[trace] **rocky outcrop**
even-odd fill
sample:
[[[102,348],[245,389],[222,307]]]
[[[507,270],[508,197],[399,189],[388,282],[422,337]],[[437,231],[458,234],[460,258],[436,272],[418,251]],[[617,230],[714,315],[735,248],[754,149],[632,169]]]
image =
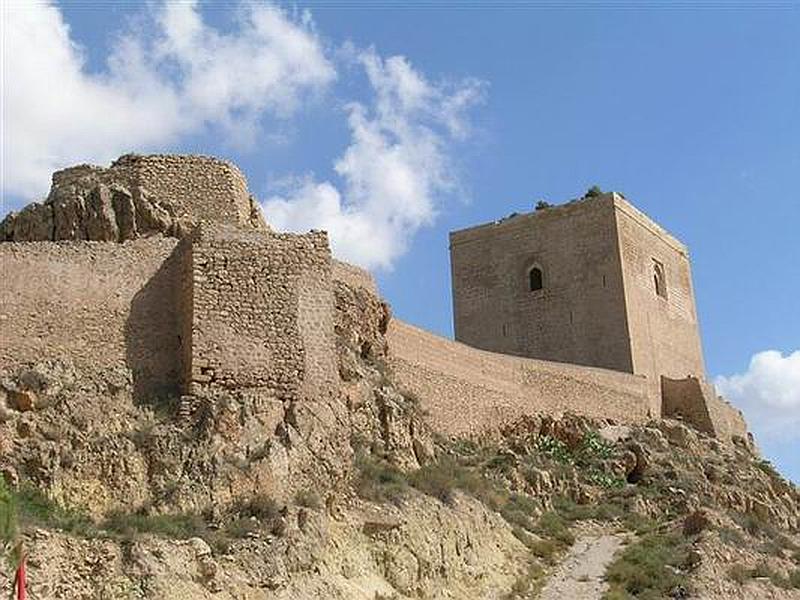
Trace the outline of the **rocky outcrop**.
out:
[[[197,222],[205,218],[234,222],[238,225],[263,230],[268,229],[257,202],[247,191],[243,176],[232,165],[215,159],[191,156],[149,156],[125,155],[106,168],[89,165],[80,165],[54,173],[50,193],[44,201],[30,204],[19,211],[9,213],[0,224],[0,241],[26,242],[80,240],[118,242],[159,233],[177,238],[190,231]]]

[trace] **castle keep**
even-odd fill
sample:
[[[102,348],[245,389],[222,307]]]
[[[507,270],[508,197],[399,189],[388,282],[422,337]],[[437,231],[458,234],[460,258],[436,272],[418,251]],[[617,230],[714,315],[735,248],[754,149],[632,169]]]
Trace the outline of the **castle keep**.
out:
[[[651,418],[679,416],[702,431],[724,439],[747,436],[744,419],[706,384],[686,248],[617,194],[608,194],[450,234],[457,342],[446,340],[391,318],[368,273],[332,259],[326,233],[282,234],[270,230],[237,167],[207,156],[128,156],[105,168],[83,165],[55,173],[49,198],[8,216],[0,226],[0,261],[4,284],[0,290],[0,375],[42,360],[68,360],[89,377],[123,374],[111,387],[130,385],[135,396],[182,395],[184,410],[192,410],[195,400],[221,393],[234,394],[260,405],[275,404],[283,415],[287,404],[349,394],[336,346],[343,343],[386,363],[395,384],[420,400],[433,426],[448,435],[480,435],[527,414],[570,412],[622,422],[644,422]]]
[[[455,232],[450,235],[455,331],[457,341],[494,352],[604,368],[646,376],[650,383],[653,414],[661,414],[660,378],[705,377],[688,254],[685,246],[616,193],[609,193]]]

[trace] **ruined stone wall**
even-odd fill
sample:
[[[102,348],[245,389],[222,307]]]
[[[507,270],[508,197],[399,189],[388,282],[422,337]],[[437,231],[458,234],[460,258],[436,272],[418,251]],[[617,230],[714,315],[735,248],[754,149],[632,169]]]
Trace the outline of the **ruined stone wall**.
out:
[[[738,438],[750,444],[745,419],[741,412],[732,406],[716,393],[714,386],[695,377],[688,377],[680,379],[661,377],[662,417],[678,418],[691,425],[696,429],[724,440]]]
[[[231,163],[211,157],[191,155],[125,155],[112,164],[111,169],[126,173],[132,183],[145,189],[154,197],[174,207],[178,218],[194,221],[199,219],[231,224],[248,225],[251,217],[251,206],[246,180],[237,167]]]
[[[617,196],[615,202],[625,288],[625,301],[631,344],[634,372],[648,376],[656,390],[660,377],[681,378],[691,375],[702,378],[705,374],[692,283],[689,258],[685,247],[626,201]],[[663,265],[665,275],[666,297],[657,295],[654,278],[655,261]],[[654,406],[653,410],[658,414],[661,408]]]
[[[361,288],[374,295],[378,294],[376,282],[370,273],[364,269],[348,263],[334,259],[332,262],[332,275],[335,281],[339,281],[353,288]]]
[[[264,233],[214,225],[203,225],[197,231],[191,247],[192,282],[192,353],[189,368],[191,393],[200,393],[204,387],[236,389],[258,389],[281,399],[319,398],[332,392],[338,381],[333,326],[333,285],[327,236],[323,232],[300,235]]]
[[[708,407],[704,397],[704,391],[701,383],[697,378],[691,377],[680,379],[674,379],[666,377],[660,378],[662,396],[661,416],[669,418],[680,419],[692,425],[695,429],[711,435],[715,433],[714,424],[709,413]]]
[[[6,371],[44,359],[68,359],[84,372],[101,375],[113,371],[117,374],[130,370],[135,391],[141,395],[175,391],[180,371],[180,259],[177,239],[158,236],[124,243],[71,242],[67,243],[41,242],[0,244],[0,370]]]
[[[0,224],[0,241],[42,241],[73,240],[122,241],[159,233],[178,237],[190,232],[196,223],[205,220],[266,230],[266,226],[257,203],[250,197],[244,177],[234,165],[210,157],[167,155],[125,155],[107,168],[88,165],[80,165],[56,172],[48,198],[43,203],[33,203],[17,213],[10,213]]]
[[[450,242],[456,340],[490,351],[632,372],[630,348],[625,320],[623,287],[614,217],[613,197],[609,194],[599,198],[579,201],[452,233]],[[530,291],[528,272],[534,265],[543,271],[543,290]]]
[[[389,363],[393,377],[401,389],[417,397],[429,420],[439,432],[449,435],[472,435],[491,432],[525,414],[560,414],[568,411],[593,417],[636,423],[648,420],[648,387],[645,378],[619,372],[502,355],[483,351],[439,337],[393,319],[388,331]]]

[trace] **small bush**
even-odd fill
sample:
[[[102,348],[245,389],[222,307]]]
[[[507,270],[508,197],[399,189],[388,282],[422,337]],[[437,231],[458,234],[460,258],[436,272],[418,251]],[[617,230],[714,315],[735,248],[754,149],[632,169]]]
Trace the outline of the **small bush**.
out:
[[[361,498],[375,502],[398,501],[407,494],[408,488],[407,475],[386,461],[365,453],[357,453],[356,458],[356,466],[358,470],[358,476],[356,482],[356,491]]]
[[[765,562],[759,562],[750,572],[750,577],[755,578],[762,578],[773,579],[777,577],[777,573]]]
[[[550,208],[554,205],[544,200],[540,200],[536,202],[535,206],[535,210],[542,210]]]
[[[7,486],[3,477],[0,475],[0,559],[5,545],[12,543],[16,536],[17,528],[17,513],[16,498],[12,491]]]
[[[312,509],[319,509],[323,505],[319,495],[314,490],[300,490],[295,495],[295,503],[300,506]]]
[[[547,435],[539,435],[534,442],[534,448],[539,452],[551,458],[557,462],[564,464],[574,464],[574,459],[568,447],[562,441]]]
[[[555,512],[547,512],[542,514],[535,526],[534,531],[541,536],[550,539],[555,540],[564,545],[568,546],[573,544],[575,540],[574,535],[569,531],[568,523],[562,516]]]
[[[493,510],[498,510],[508,500],[505,492],[499,489],[485,476],[478,469],[465,466],[452,457],[444,456],[438,460],[423,467],[410,475],[410,482],[413,487],[424,493],[437,498],[444,502],[450,502],[453,497],[453,492],[457,489],[471,495]]]
[[[564,548],[564,546],[556,541],[548,539],[545,539],[536,541],[529,545],[529,547],[534,556],[543,560],[549,564],[555,564],[556,558]]]
[[[523,528],[529,531],[533,531],[535,526],[530,514],[534,514],[538,507],[531,506],[534,502],[526,497],[516,494],[512,494],[508,500],[500,507],[500,513],[507,522],[512,525]]]
[[[149,533],[171,539],[185,539],[193,537],[203,537],[207,530],[207,526],[203,518],[195,513],[160,514],[152,515],[135,514],[120,512],[112,512],[107,518],[103,525],[104,529],[129,538],[133,537],[139,533]]]
[[[90,518],[81,512],[61,506],[51,500],[38,489],[25,481],[14,494],[19,523],[23,525],[32,525],[54,529],[60,529],[66,532],[85,537],[93,537],[98,533]]]
[[[800,589],[800,568],[795,568],[794,570],[790,571],[789,575],[787,579],[788,579],[789,586],[795,589]]]
[[[591,483],[607,489],[619,489],[625,487],[626,481],[621,478],[595,468],[593,468],[588,471],[587,478]]]
[[[778,535],[778,531],[769,523],[763,520],[754,513],[734,513],[733,516],[735,522],[752,536],[763,536],[769,538],[774,538]]]
[[[536,563],[531,561],[526,571],[517,578],[508,594],[504,595],[505,600],[526,599],[535,597],[543,581],[544,570]]]
[[[254,517],[258,520],[265,521],[271,521],[278,517],[281,509],[278,503],[271,497],[265,494],[259,494],[246,501],[238,503],[235,508],[236,512],[243,517]]]
[[[579,460],[591,461],[597,459],[607,459],[612,458],[615,454],[615,450],[613,445],[602,438],[595,429],[585,433],[577,452],[577,456]]]
[[[676,534],[658,534],[652,533],[644,536],[626,548],[622,553],[608,568],[605,576],[611,585],[610,591],[620,596],[624,593],[643,598],[659,598],[668,596],[671,590],[685,585],[685,578],[678,570],[687,564],[687,551],[686,542]]]
[[[584,196],[586,198],[590,198],[599,196],[603,194],[602,189],[596,185],[592,185],[587,191]]]
[[[259,521],[252,517],[242,517],[233,520],[225,526],[224,533],[228,536],[234,538],[244,538],[253,533],[259,530]]]

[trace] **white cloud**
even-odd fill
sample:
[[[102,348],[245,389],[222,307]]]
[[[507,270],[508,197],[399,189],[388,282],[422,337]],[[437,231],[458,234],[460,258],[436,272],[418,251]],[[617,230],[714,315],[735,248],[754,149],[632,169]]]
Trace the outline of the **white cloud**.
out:
[[[800,349],[785,356],[777,350],[767,350],[755,354],[751,359],[748,370],[743,373],[717,377],[715,383],[720,393],[743,411],[749,423],[758,437],[780,439],[793,436],[800,440],[800,368]]]
[[[150,5],[137,27],[118,38],[110,52],[106,67],[101,73],[89,73],[82,48],[75,43],[59,9],[49,2],[3,3],[3,186],[4,192],[28,196],[45,193],[52,170],[80,162],[107,162],[125,151],[158,148],[211,125],[219,126],[234,139],[250,141],[263,114],[286,117],[296,110],[304,95],[325,88],[337,75],[326,57],[307,12],[296,19],[270,4],[249,4],[241,6],[234,29],[225,34],[204,23],[195,2],[167,2],[162,5]]]
[[[90,72],[83,49],[76,44],[59,8],[51,2],[3,3],[3,193],[29,197],[46,193],[52,171],[80,162],[107,163],[124,152],[159,150],[177,146],[185,136],[213,129],[240,144],[252,143],[261,133],[268,138],[276,131],[259,131],[264,116],[287,120],[303,106],[304,100],[327,89],[338,73],[326,53],[308,12],[292,15],[270,4],[242,3],[235,11],[234,24],[224,32],[205,23],[195,1],[149,3],[113,41],[102,69]],[[270,223],[280,229],[303,231],[313,228],[328,230],[336,255],[371,268],[389,268],[406,249],[416,230],[433,222],[441,199],[459,189],[450,145],[471,133],[467,111],[482,98],[484,85],[474,80],[432,82],[400,55],[384,59],[374,51],[359,51],[347,43],[335,53],[337,62],[350,62],[365,74],[372,96],[369,102],[351,102],[344,107],[352,139],[333,165],[337,182],[301,178],[286,192],[263,203]]]
[[[335,161],[334,168],[343,181],[340,188],[328,181],[318,182],[309,177],[303,179],[287,193],[269,198],[263,205],[267,221],[280,230],[303,231],[312,228],[329,231],[334,253],[339,257],[369,268],[390,268],[396,258],[405,252],[414,233],[435,219],[439,198],[457,189],[458,182],[449,153],[449,143],[468,134],[470,128],[465,111],[482,98],[483,84],[473,80],[466,80],[450,86],[430,82],[403,57],[393,56],[384,60],[373,51],[356,53],[357,62],[365,71],[374,97],[370,107],[356,101],[347,106],[351,140],[343,155]]]

